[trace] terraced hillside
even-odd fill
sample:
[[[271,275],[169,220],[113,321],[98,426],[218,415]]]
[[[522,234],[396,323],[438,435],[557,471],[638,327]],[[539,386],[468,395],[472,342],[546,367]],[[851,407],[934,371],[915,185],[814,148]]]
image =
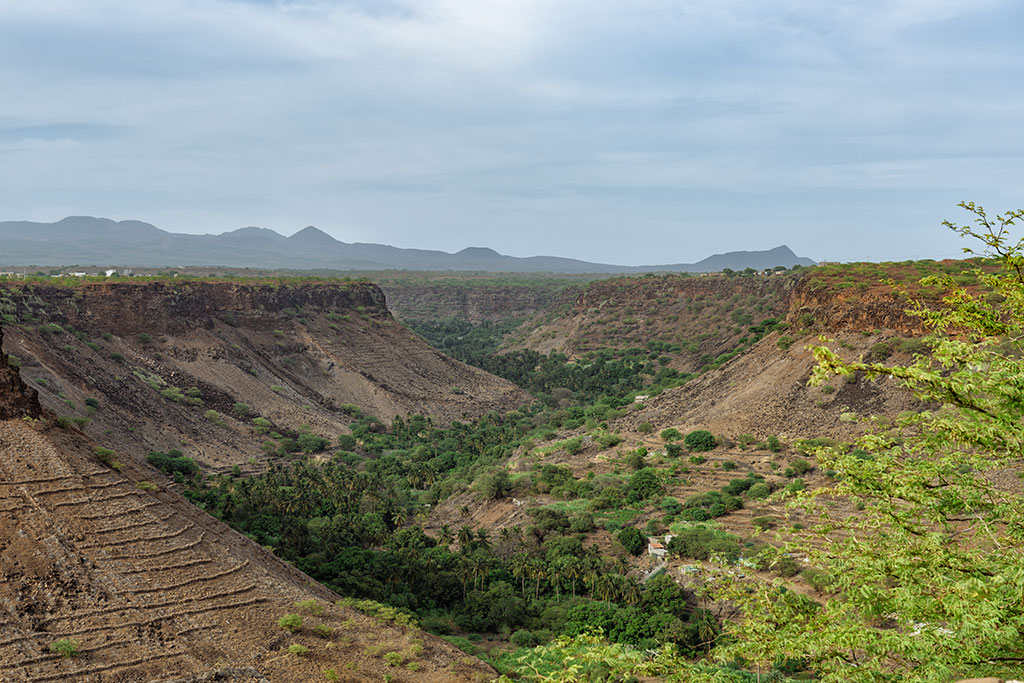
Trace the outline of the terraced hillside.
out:
[[[269,432],[294,438],[303,430],[330,439],[345,432],[354,411],[387,420],[409,413],[425,413],[440,423],[471,418],[489,410],[510,410],[528,397],[513,385],[434,351],[391,318],[379,288],[365,282],[256,281],[252,283],[160,280],[54,286],[7,281],[0,290],[0,311],[9,325],[4,348],[39,393],[42,405],[104,444],[137,454],[181,448],[207,466],[223,468],[265,460]]]
[[[412,628],[380,620],[334,604],[335,595],[160,485],[144,481],[151,473],[129,460],[118,462],[82,435],[48,426],[54,416],[32,417],[40,411],[29,391],[11,378],[10,369],[0,360],[4,391],[0,398],[4,417],[0,430],[0,681],[94,681],[215,680],[304,682],[325,679],[325,670],[346,681],[384,680],[467,681],[490,678],[492,671],[441,641]],[[288,613],[304,613],[304,625],[293,633],[277,624]]]

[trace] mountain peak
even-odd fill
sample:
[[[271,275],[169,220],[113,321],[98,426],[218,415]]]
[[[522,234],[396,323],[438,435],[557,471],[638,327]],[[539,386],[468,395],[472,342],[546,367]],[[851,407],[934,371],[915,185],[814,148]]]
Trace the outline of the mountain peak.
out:
[[[474,256],[481,257],[486,256],[490,257],[497,256],[501,256],[501,254],[493,249],[485,247],[468,247],[456,253],[457,256]]]
[[[310,225],[291,235],[288,240],[294,242],[301,242],[319,244],[333,244],[338,242],[332,236],[314,226]]]

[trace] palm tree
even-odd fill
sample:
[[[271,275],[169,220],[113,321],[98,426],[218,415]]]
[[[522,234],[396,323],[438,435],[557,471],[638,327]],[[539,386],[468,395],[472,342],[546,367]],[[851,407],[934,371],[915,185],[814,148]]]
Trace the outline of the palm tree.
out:
[[[489,538],[489,533],[487,529],[483,527],[477,529],[476,533],[477,537],[477,542],[480,547],[486,549],[490,547]]]
[[[438,540],[447,550],[454,539],[454,535],[449,525],[447,524],[443,524],[438,533]]]
[[[467,598],[467,585],[469,580],[473,575],[473,569],[466,560],[460,560],[455,569],[455,573],[462,584],[464,595],[464,603]]]
[[[635,605],[639,602],[642,591],[639,583],[634,579],[630,577],[623,577],[621,584],[621,596],[624,602],[631,605]]]
[[[457,538],[460,546],[460,552],[466,553],[469,550],[474,539],[474,533],[472,527],[465,525],[459,529]]]
[[[574,557],[567,557],[565,561],[563,568],[565,575],[571,582],[573,598],[576,598],[576,582],[580,579],[583,574],[583,569],[581,561]]]
[[[529,571],[530,576],[535,582],[535,599],[539,599],[539,589],[541,582],[547,575],[547,569],[542,561],[536,558],[530,560]]]
[[[512,556],[509,563],[510,570],[513,576],[521,580],[521,593],[525,599],[525,581],[528,574],[530,559],[528,555],[522,551]]]

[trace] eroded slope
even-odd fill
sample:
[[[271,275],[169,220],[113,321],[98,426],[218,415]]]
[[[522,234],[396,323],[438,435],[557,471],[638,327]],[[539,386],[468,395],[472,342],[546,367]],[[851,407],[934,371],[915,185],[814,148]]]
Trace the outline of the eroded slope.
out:
[[[402,671],[402,680],[467,681],[491,678],[493,672],[442,642],[415,629],[390,625],[332,603],[337,596],[177,496],[146,481],[147,471],[131,462],[115,463],[107,456],[98,459],[89,449],[94,445],[77,433],[47,427],[51,414],[38,421],[39,405],[0,358],[1,402],[8,420],[0,421],[0,681],[143,681],[179,679],[221,671],[221,680],[309,681],[323,679],[325,670],[333,669],[343,681],[381,680],[395,669],[382,656],[395,651],[402,663],[416,662]],[[295,635],[281,629],[277,622],[285,614],[295,612],[298,600],[306,604],[305,626]],[[64,657],[50,648],[62,641],[76,656]],[[309,648],[302,656],[289,652],[290,645]]]
[[[283,432],[305,425],[313,432],[330,438],[347,431],[353,406],[386,422],[398,415],[423,412],[440,423],[471,418],[489,410],[507,410],[529,399],[514,385],[439,354],[392,320],[379,289],[370,283],[257,283],[153,281],[149,282],[98,283],[67,287],[8,284],[0,294],[0,311],[10,323],[4,351],[15,355],[27,380],[38,388],[43,406],[78,423],[97,440],[137,454],[183,447],[207,466],[227,466],[262,459],[265,436],[254,429],[252,418],[262,416]]]

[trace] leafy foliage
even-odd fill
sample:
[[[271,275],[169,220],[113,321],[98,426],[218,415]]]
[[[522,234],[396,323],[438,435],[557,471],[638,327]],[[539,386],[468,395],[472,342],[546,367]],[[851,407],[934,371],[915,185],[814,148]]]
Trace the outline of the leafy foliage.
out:
[[[838,596],[822,605],[776,587],[734,593],[748,616],[731,627],[737,643],[721,656],[740,656],[766,663],[782,657],[805,659],[823,681],[948,681],[959,677],[1019,673],[1024,662],[1024,570],[1019,559],[1024,551],[1024,499],[1015,488],[1001,484],[997,473],[1021,467],[1024,436],[1024,243],[1010,241],[1010,226],[1024,218],[1023,210],[990,219],[980,206],[963,204],[975,216],[974,227],[947,224],[962,235],[978,239],[1002,267],[997,271],[978,269],[971,275],[981,288],[973,293],[951,275],[925,278],[921,287],[941,285],[948,291],[938,308],[914,301],[909,311],[931,328],[930,353],[916,356],[910,364],[888,366],[878,362],[845,362],[826,346],[813,350],[819,362],[811,381],[821,383],[833,374],[893,378],[936,409],[902,415],[891,428],[881,427],[857,440],[857,450],[822,445],[817,454],[821,468],[837,473],[833,486],[802,494],[799,503],[818,515],[827,511],[826,500],[836,497],[857,501],[860,512],[850,517],[823,516],[816,533],[829,536],[830,543],[805,545],[798,550],[829,577],[828,588]]]

